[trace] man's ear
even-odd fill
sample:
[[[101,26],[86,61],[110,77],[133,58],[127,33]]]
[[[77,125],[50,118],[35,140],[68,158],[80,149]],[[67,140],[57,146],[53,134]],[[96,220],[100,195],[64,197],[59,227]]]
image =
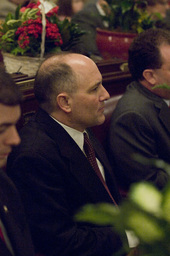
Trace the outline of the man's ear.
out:
[[[148,83],[152,86],[156,85],[156,76],[154,72],[155,71],[151,69],[147,69],[143,71],[143,76]]]
[[[57,97],[57,102],[60,109],[61,109],[65,112],[69,113],[71,111],[70,100],[70,96],[66,93],[60,93]]]

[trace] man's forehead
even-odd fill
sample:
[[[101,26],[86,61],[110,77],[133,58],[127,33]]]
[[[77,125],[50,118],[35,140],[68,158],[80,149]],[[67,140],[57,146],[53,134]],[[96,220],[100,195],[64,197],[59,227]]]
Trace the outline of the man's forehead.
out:
[[[169,56],[170,58],[170,45],[166,44],[162,44],[160,47],[160,51],[162,58],[166,60],[166,59],[170,61]]]
[[[88,58],[86,56],[76,55],[68,55],[65,59],[66,63],[71,66],[75,66],[80,67],[78,66],[83,66],[87,65],[92,64],[92,61]]]
[[[13,122],[15,123],[18,118],[19,118],[21,114],[21,110],[20,105],[11,106],[5,105],[1,103],[0,104],[0,125],[6,123],[13,123]]]

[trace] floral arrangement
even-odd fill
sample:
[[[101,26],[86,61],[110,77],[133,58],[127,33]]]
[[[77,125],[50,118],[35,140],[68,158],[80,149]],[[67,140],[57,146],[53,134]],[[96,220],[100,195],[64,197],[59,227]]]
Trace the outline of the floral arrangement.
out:
[[[16,55],[39,56],[41,51],[42,33],[43,29],[42,20],[42,16],[41,2],[40,1],[36,2],[32,2],[25,7],[18,6],[15,15],[9,13],[6,18],[2,23],[0,27],[0,50]],[[69,50],[74,43],[84,32],[80,30],[77,24],[74,24],[66,19],[63,21],[59,21],[57,14],[58,10],[58,6],[56,6],[45,14],[45,20],[46,24],[45,31],[45,43],[44,45],[45,49],[45,53],[50,53],[57,52],[63,50]]]

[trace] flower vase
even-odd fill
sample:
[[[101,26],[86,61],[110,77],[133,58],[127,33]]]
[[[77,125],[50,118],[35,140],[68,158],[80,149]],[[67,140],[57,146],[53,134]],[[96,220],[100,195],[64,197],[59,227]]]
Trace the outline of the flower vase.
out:
[[[12,54],[4,52],[2,52],[4,64],[7,72],[12,74],[13,73],[21,73],[30,76],[35,76],[36,73],[40,65],[44,59],[44,58],[37,57],[21,56],[16,56]]]
[[[99,50],[103,58],[105,59],[118,58],[127,61],[128,57],[128,50],[133,40],[137,35],[138,34],[132,33],[127,33],[104,30],[97,28],[97,33],[96,42]]]

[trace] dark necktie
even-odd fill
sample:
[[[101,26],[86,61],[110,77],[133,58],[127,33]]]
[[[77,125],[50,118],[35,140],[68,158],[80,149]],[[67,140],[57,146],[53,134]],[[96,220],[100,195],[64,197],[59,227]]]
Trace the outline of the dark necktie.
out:
[[[106,183],[102,175],[97,163],[94,149],[89,139],[87,134],[85,132],[84,135],[84,150],[87,158],[97,175],[105,188],[113,202],[117,207],[117,204],[112,196]]]
[[[4,243],[5,243],[5,241],[3,233],[1,227],[0,228],[0,240],[1,238]]]

